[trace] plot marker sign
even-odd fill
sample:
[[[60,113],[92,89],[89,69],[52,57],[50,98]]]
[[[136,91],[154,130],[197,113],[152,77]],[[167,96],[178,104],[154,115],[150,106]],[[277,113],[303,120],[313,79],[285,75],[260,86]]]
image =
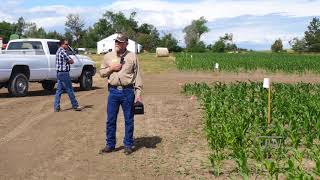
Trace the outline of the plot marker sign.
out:
[[[217,63],[215,63],[215,69],[219,69],[219,64]]]
[[[269,89],[270,87],[270,79],[268,78],[264,78],[263,84],[263,88]]]
[[[264,78],[263,84],[263,88],[269,89],[268,90],[268,110],[267,123],[268,127],[270,126],[271,118],[271,86],[270,79],[268,78]]]

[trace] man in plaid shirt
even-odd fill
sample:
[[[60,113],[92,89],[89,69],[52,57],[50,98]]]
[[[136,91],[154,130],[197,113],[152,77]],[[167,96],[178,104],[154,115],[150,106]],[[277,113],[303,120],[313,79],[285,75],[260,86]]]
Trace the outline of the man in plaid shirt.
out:
[[[74,64],[74,60],[68,55],[66,51],[69,47],[68,41],[64,39],[61,39],[59,45],[60,43],[60,47],[57,51],[56,56],[56,60],[57,80],[57,84],[58,84],[55,97],[54,106],[54,111],[57,112],[61,111],[60,107],[60,102],[61,96],[64,90],[67,92],[71,102],[72,106],[72,108],[76,111],[81,111],[83,108],[79,106],[77,101],[75,97],[69,72],[70,70],[70,64]]]

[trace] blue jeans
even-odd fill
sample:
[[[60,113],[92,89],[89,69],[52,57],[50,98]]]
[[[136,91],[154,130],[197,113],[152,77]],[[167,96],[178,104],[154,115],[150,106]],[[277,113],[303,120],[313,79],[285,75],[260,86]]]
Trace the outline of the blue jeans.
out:
[[[61,96],[64,89],[66,91],[69,97],[73,108],[77,108],[78,107],[78,103],[75,97],[69,72],[58,72],[57,75],[57,87],[54,104],[54,108],[56,109],[60,106],[60,102]]]
[[[117,121],[117,117],[119,110],[120,104],[123,110],[125,122],[125,136],[123,142],[125,147],[132,147],[133,145],[134,120],[134,110],[133,108],[135,96],[133,88],[126,88],[122,90],[119,90],[115,88],[109,88],[109,93],[107,107],[107,111],[106,134],[106,145],[111,148],[114,148],[116,144],[116,135]]]

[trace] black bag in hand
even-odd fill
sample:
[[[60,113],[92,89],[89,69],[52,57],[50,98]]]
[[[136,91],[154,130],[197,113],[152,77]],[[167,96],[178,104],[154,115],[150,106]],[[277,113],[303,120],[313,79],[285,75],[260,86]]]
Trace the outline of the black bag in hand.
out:
[[[142,102],[136,101],[138,102],[134,103],[134,114],[144,114],[144,106]]]

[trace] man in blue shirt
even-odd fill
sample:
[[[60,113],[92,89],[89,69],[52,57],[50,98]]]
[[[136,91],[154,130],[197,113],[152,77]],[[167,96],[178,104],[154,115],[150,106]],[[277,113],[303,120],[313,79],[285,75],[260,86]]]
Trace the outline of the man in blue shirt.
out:
[[[79,106],[74,94],[74,93],[70,76],[69,72],[70,70],[70,64],[74,64],[74,60],[68,55],[66,51],[69,47],[68,41],[64,39],[63,39],[59,42],[60,47],[57,51],[56,56],[56,60],[57,80],[57,87],[54,104],[54,111],[57,112],[61,111],[60,107],[60,99],[64,89],[67,92],[71,102],[72,106],[72,108],[76,111],[81,111],[83,108]]]

